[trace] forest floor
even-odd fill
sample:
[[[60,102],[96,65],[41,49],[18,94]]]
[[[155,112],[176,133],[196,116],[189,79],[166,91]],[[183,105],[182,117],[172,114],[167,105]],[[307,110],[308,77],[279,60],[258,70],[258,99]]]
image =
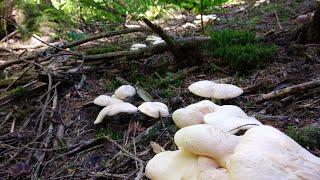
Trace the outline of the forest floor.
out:
[[[0,86],[2,94],[0,100],[0,179],[16,178],[22,179],[40,176],[46,179],[83,178],[95,178],[99,177],[119,179],[132,179],[138,175],[142,175],[145,164],[155,155],[154,151],[159,151],[157,144],[166,150],[173,150],[177,149],[173,141],[174,132],[178,130],[169,117],[159,121],[140,114],[118,116],[106,119],[99,126],[92,123],[102,108],[91,103],[94,98],[102,94],[111,95],[115,89],[122,84],[124,79],[133,85],[142,87],[155,100],[167,104],[171,113],[177,109],[199,101],[203,98],[194,96],[187,88],[190,84],[199,80],[214,80],[234,84],[245,89],[244,94],[235,99],[223,101],[222,103],[238,105],[248,114],[257,117],[262,123],[274,126],[286,133],[296,127],[300,128],[320,121],[320,86],[313,87],[300,92],[288,94],[282,97],[258,102],[256,96],[295,85],[320,80],[320,59],[319,44],[298,44],[290,39],[298,25],[293,22],[297,15],[313,11],[315,1],[288,1],[284,3],[263,3],[253,9],[245,4],[225,6],[225,13],[217,14],[220,19],[213,22],[206,27],[206,31],[215,31],[231,27],[233,29],[251,29],[258,36],[265,37],[267,43],[277,44],[277,54],[273,62],[260,69],[255,70],[245,75],[234,73],[219,59],[211,58],[202,53],[203,62],[195,66],[173,69],[169,66],[173,56],[168,52],[141,59],[123,62],[120,58],[109,62],[83,65],[81,60],[70,56],[56,56],[45,62],[44,58],[52,55],[43,45],[35,46],[32,40],[22,45],[18,39],[1,43],[0,56],[0,65],[24,56],[29,53],[41,51],[48,54],[31,63],[16,64],[7,68],[9,79],[5,81],[2,74]],[[141,42],[150,33],[141,32],[97,40],[70,50],[79,52],[96,53],[98,49],[111,51],[128,49],[133,42]],[[187,37],[200,34],[200,28],[184,29],[182,25],[195,19],[195,15],[187,14],[181,19],[175,18],[165,22],[160,22],[161,26],[174,37]],[[320,157],[320,147],[303,146],[314,154]],[[137,106],[144,101],[138,96],[129,100]],[[53,74],[48,76],[46,69],[49,63]],[[13,87],[27,84],[27,90]],[[9,87],[16,77],[20,78]]]

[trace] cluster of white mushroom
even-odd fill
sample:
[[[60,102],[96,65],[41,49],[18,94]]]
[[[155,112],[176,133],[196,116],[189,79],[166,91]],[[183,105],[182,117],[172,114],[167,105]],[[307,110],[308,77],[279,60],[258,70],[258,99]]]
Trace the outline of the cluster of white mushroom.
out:
[[[148,35],[150,36],[147,36],[146,40],[144,40],[152,44],[153,45],[157,44],[164,43],[164,39],[163,41],[162,38],[158,36],[152,35]],[[140,43],[136,43],[132,45],[131,44],[130,50],[133,51],[138,50],[144,48],[148,47],[147,46],[146,44]]]
[[[136,91],[134,87],[130,85],[121,85],[115,92],[111,97],[107,95],[101,95],[96,98],[93,102],[95,104],[101,106],[105,106],[99,113],[95,121],[94,120],[94,124],[98,124],[102,122],[106,115],[107,116],[112,116],[116,115],[120,113],[125,113],[132,114],[137,112],[138,110],[144,114],[153,118],[166,117],[169,115],[169,111],[167,106],[164,104],[160,102],[146,102],[142,103],[139,107],[137,107],[130,103],[123,101],[126,99],[135,95]]]
[[[151,159],[147,164],[145,173],[147,177],[153,180],[167,179],[174,180],[188,179],[189,180],[217,180],[270,179],[320,179],[320,158],[313,155],[283,133],[275,128],[263,125],[256,119],[247,115],[241,108],[233,105],[226,105],[220,106],[208,100],[204,100],[175,111],[172,116],[174,123],[182,129],[177,131],[174,137],[174,141],[180,150],[174,151],[165,151],[158,154]],[[200,81],[189,86],[189,90],[195,94],[206,97],[212,97],[215,99],[232,98],[242,94],[242,90],[236,86],[224,84],[218,84],[211,81]],[[242,136],[233,135],[240,130],[247,130]]]

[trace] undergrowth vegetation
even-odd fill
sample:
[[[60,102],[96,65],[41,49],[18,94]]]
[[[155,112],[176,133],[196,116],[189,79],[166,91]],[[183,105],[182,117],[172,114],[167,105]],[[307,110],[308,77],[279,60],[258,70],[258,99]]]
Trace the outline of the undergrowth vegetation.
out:
[[[225,31],[213,32],[211,34],[211,38],[210,42],[206,43],[204,48],[208,54],[216,58],[221,58],[226,61],[231,70],[243,74],[247,74],[256,69],[263,67],[266,63],[270,63],[274,58],[276,54],[276,49],[274,45],[267,45],[257,41],[256,42],[254,33],[250,32],[235,30],[223,30]]]

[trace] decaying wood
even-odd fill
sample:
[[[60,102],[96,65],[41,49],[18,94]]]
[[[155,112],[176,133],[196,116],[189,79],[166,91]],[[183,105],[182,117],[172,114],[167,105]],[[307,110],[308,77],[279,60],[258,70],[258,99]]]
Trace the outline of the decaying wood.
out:
[[[121,30],[108,32],[91,36],[87,38],[72,42],[68,44],[63,46],[63,48],[68,48],[78,46],[85,43],[96,40],[103,38],[105,38],[113,36],[125,34],[137,32],[143,32],[150,31],[150,30],[146,28],[141,27],[139,28],[129,28]]]
[[[286,96],[292,94],[296,93],[300,93],[306,90],[320,86],[320,79],[316,79],[318,80],[315,80],[308,82],[296,85],[282,89],[278,90],[265,94],[259,95],[259,96],[255,98],[255,102],[261,102],[269,100]]]
[[[178,43],[176,42],[165,33],[161,27],[156,25],[151,22],[146,18],[141,19],[157,34],[164,40],[167,45],[169,49],[178,61],[182,59],[182,53]]]
[[[98,60],[108,61],[112,60],[116,58],[121,58],[121,61],[126,61],[136,59],[146,58],[158,53],[162,53],[169,50],[169,48],[166,43],[159,43],[161,44],[152,45],[142,49],[133,51],[120,51],[103,54],[91,55],[84,56],[83,58],[85,62],[97,61]],[[209,40],[209,38],[207,37],[194,37],[190,38],[185,38],[177,40],[176,41],[177,43],[182,44],[188,44],[188,46],[192,47],[196,47],[205,42]]]

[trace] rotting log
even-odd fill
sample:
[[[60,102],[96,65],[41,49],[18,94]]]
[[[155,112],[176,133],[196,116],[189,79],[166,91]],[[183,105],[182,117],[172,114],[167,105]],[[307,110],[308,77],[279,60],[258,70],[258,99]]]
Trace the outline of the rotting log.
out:
[[[83,57],[83,58],[85,62],[89,62],[98,60],[102,60],[106,61],[115,59],[116,58],[123,58],[120,60],[124,61],[149,57],[155,54],[163,53],[164,52],[169,50],[168,44],[164,43],[160,43],[158,44],[149,46],[145,48],[139,50],[131,51],[122,51],[112,52],[104,54],[88,55]],[[209,40],[209,37],[193,37],[191,38],[185,38],[176,40],[177,43],[182,44],[186,44],[190,47],[195,47],[200,45],[200,44],[205,42]]]
[[[320,86],[320,79],[319,79],[300,84],[295,85],[290,87],[286,87],[286,88],[270,92],[270,93],[260,95],[253,100],[256,102],[263,102],[269,100],[283,97],[289,95],[297,93],[300,93],[306,90]]]
[[[125,34],[137,32],[143,32],[150,31],[149,29],[142,27],[138,28],[129,28],[117,31],[113,31],[99,34],[91,36],[87,38],[72,42],[68,44],[63,46],[62,48],[68,48],[78,46],[85,43],[96,40],[103,38],[111,37],[113,36]]]

